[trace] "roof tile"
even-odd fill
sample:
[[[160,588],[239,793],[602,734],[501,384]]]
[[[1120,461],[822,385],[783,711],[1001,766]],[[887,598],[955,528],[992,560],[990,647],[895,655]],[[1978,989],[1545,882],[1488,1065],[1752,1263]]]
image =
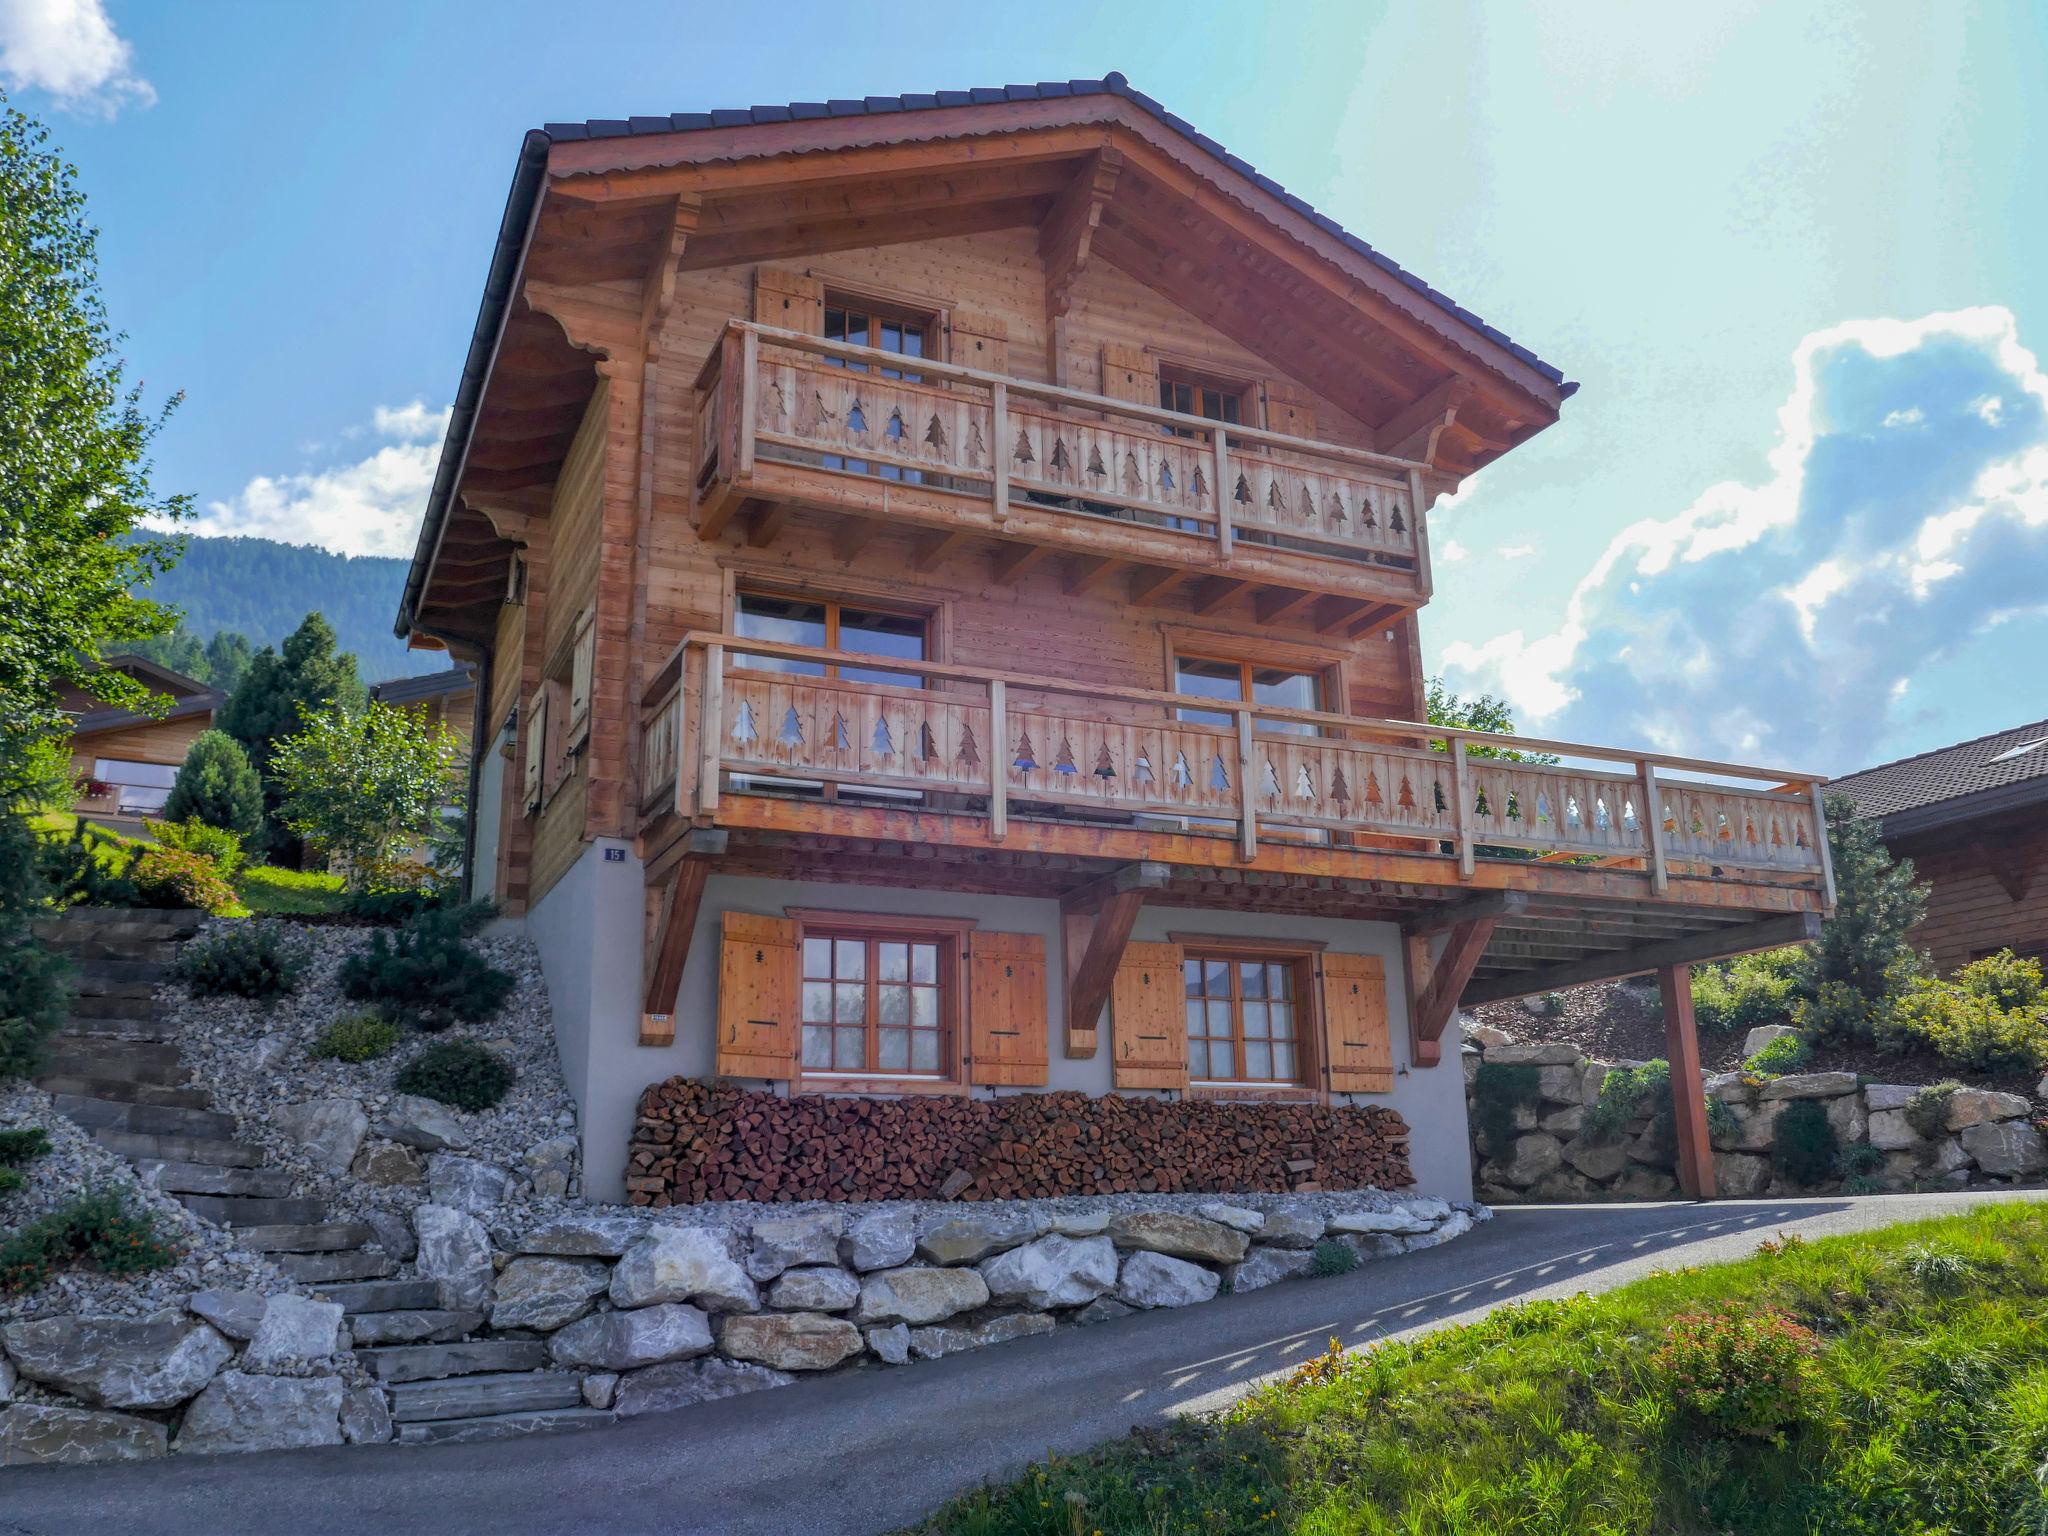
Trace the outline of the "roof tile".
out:
[[[2042,720],[1857,772],[1831,782],[1829,790],[1849,795],[1864,817],[1883,817],[2037,779],[2048,780],[2048,720]]]

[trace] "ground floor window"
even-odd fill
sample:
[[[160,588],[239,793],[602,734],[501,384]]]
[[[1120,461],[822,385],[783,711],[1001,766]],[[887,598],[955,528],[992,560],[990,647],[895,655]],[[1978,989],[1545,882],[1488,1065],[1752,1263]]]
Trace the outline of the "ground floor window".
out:
[[[955,974],[954,942],[951,936],[914,930],[841,931],[806,927],[802,941],[801,1058],[805,1073],[822,1075],[877,1074],[942,1078],[948,1074],[950,1058],[948,1031]]]
[[[1190,1078],[1196,1082],[1300,1083],[1302,1067],[1298,1045],[1299,958],[1236,954],[1204,954],[1190,949],[1184,959],[1184,973]]]
[[[98,757],[95,761],[93,778],[116,794],[118,812],[126,814],[153,814],[163,809],[179,771],[177,766]]]

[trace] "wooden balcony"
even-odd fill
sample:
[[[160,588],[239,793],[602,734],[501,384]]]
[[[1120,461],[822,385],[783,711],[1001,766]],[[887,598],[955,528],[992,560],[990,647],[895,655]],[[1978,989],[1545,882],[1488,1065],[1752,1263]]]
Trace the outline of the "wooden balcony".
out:
[[[812,877],[858,879],[888,859],[925,860],[922,879],[941,887],[957,873],[938,859],[968,863],[987,888],[1032,894],[1034,873],[1056,868],[1072,888],[1131,864],[1160,867],[1158,901],[1390,918],[1430,932],[1431,914],[1487,912],[1499,920],[1463,994],[1468,1003],[1649,968],[1645,954],[1701,958],[1803,939],[1834,902],[1817,778],[1739,765],[1341,715],[1202,700],[1191,707],[1232,718],[1229,727],[1179,720],[1187,697],[934,663],[907,663],[724,635],[688,636],[646,697],[640,770],[646,850],[653,860],[693,826],[811,849]],[[776,660],[902,673],[902,687],[763,668]],[[1565,756],[1556,765],[1478,755],[1504,748]]]
[[[1312,441],[927,360],[907,376],[902,355],[733,321],[698,377],[695,518],[699,536],[710,540],[748,509],[772,535],[774,509],[792,506],[924,526],[942,539],[981,537],[1136,573],[1154,597],[1185,576],[1195,605],[1218,603],[1246,588],[1317,595],[1316,627],[1360,632],[1425,603],[1431,591],[1422,464],[1333,444]]]

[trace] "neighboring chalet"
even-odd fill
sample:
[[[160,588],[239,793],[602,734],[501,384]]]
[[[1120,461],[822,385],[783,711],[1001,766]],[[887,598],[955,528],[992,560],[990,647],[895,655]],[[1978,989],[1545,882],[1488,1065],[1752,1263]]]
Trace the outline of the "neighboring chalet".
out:
[[[1056,1089],[1390,1106],[1406,1120],[1418,1186],[1444,1196],[1470,1193],[1454,1006],[1659,968],[1673,988],[1674,1061],[1691,1049],[1685,962],[1806,938],[1832,901],[1814,777],[1556,742],[1570,765],[1550,768],[1430,749],[1416,617],[1433,592],[1428,513],[1436,498],[1554,422],[1573,389],[1562,374],[1111,75],[1107,80],[554,126],[525,138],[397,627],[478,664],[485,735],[513,749],[480,755],[475,888],[524,918],[542,953],[568,1079],[582,1106],[587,1188],[615,1196],[640,1091],[682,1073],[797,1094],[983,1094]],[[1699,1095],[1677,1094],[1690,1186],[1712,1181]]]
[[[162,808],[193,741],[211,725],[224,696],[202,682],[136,655],[109,656],[104,664],[135,679],[172,702],[163,715],[151,715],[107,706],[77,687],[66,685],[60,703],[74,718],[71,738],[72,774],[80,789],[73,812],[111,829],[129,833],[140,831],[143,818],[156,815]]]
[[[1851,797],[1863,817],[1875,820],[1892,854],[1913,860],[1918,875],[1931,886],[1927,914],[1910,935],[1944,974],[2001,949],[2048,960],[2048,719],[1848,775],[1830,787]]]
[[[447,726],[459,739],[461,753],[460,772],[465,801],[474,797],[476,772],[475,749],[478,698],[476,666],[460,661],[456,665],[433,672],[382,681],[369,686],[368,695],[373,702],[422,712],[431,723]],[[429,851],[424,843],[412,849],[411,858],[424,864]],[[466,807],[452,804],[446,814],[453,815]],[[495,861],[495,848],[486,850],[489,861]]]

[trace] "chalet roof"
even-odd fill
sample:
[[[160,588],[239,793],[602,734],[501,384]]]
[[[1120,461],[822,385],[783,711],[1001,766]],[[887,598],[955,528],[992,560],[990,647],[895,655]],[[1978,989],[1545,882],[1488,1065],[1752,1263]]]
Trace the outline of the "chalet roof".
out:
[[[1851,796],[1863,817],[1884,819],[1887,834],[1913,830],[2048,797],[2048,720],[2041,720],[1864,770],[1833,781],[1829,789]]]
[[[113,729],[161,723],[215,713],[225,701],[225,694],[197,684],[199,691],[176,699],[163,715],[153,715],[116,707],[106,707],[81,714],[72,723],[73,736],[89,735]]]
[[[122,672],[173,696],[182,697],[209,691],[207,685],[199,680],[139,654],[131,652],[120,652],[103,656],[103,667]]]
[[[435,672],[386,680],[370,686],[369,695],[373,700],[389,705],[402,705],[474,689],[476,680],[473,663],[464,662]]]

